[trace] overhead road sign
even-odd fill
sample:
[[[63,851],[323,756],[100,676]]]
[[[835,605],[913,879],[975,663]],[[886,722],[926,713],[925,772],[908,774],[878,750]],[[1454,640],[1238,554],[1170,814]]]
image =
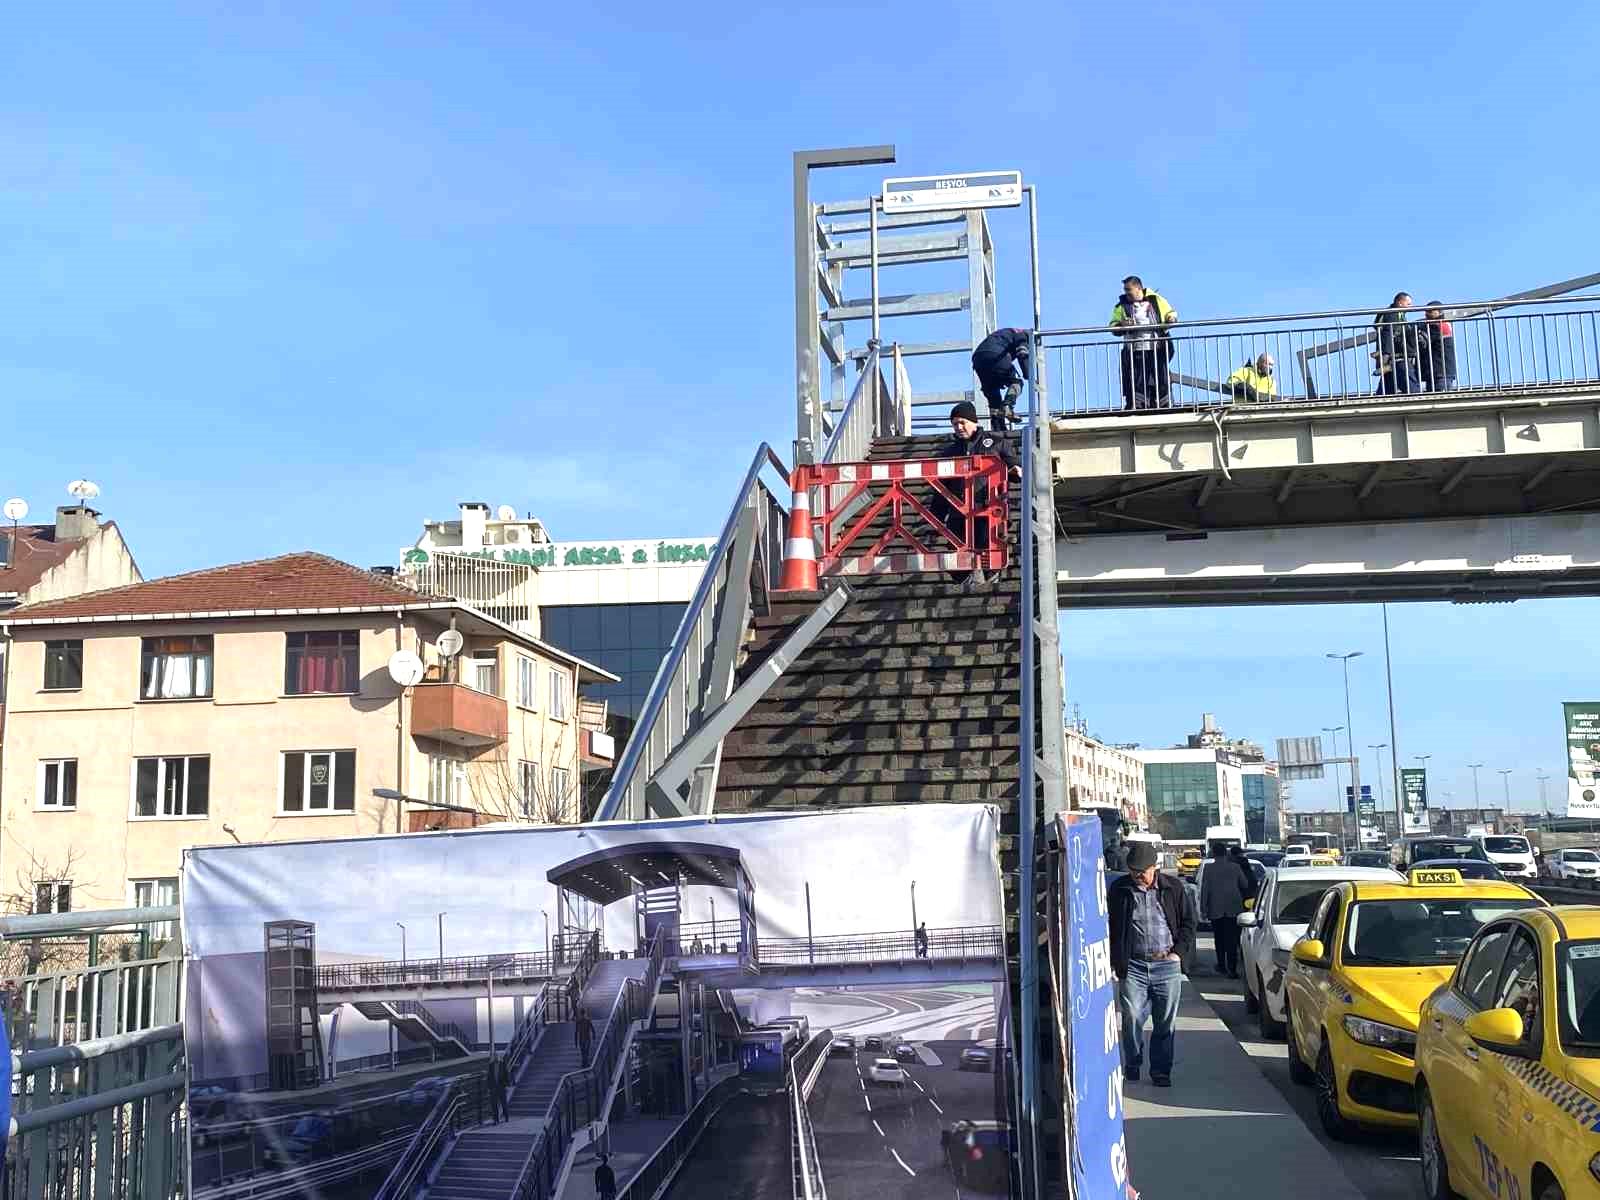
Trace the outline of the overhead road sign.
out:
[[[994,171],[893,179],[884,180],[882,198],[883,211],[888,214],[908,212],[1018,206],[1024,197],[1021,171]]]

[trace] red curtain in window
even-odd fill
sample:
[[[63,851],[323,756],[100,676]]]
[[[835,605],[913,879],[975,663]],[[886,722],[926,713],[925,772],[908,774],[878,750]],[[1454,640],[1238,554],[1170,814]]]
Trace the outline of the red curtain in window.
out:
[[[342,693],[356,690],[348,668],[348,661],[338,648],[321,648],[307,647],[301,654],[298,664],[295,691],[299,693]]]

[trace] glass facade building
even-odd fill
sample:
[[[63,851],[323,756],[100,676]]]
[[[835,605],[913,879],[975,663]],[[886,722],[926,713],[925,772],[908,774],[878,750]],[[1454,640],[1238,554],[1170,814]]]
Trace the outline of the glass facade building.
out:
[[[1219,766],[1214,760],[1207,762],[1145,762],[1146,792],[1151,830],[1166,840],[1204,838],[1207,826],[1219,824]]]
[[[1282,836],[1280,787],[1278,777],[1264,770],[1252,770],[1246,767],[1242,782],[1245,812],[1246,841],[1253,844],[1279,844]]]

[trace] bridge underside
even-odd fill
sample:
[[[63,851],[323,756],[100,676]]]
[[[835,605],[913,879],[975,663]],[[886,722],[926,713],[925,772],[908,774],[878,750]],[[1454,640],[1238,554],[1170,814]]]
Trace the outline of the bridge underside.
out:
[[[1191,412],[1058,421],[1055,425],[1058,590],[1063,602],[1082,606],[1413,600],[1487,601],[1600,592],[1600,393],[1568,391],[1557,394],[1436,403],[1373,403],[1333,408],[1289,405],[1229,410],[1219,418]]]
[[[894,987],[966,982],[997,982],[1004,979],[1004,964],[998,960],[919,960],[901,963],[789,964],[763,965],[758,972],[723,970],[683,972],[689,977],[709,988],[757,990],[803,988]]]

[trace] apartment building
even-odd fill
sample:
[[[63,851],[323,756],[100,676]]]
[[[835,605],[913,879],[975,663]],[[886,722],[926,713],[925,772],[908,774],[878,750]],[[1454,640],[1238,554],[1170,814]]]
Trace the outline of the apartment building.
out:
[[[454,599],[429,595],[317,553],[303,552],[23,606],[0,615],[7,690],[0,769],[0,890],[41,910],[171,902],[185,846],[213,843],[338,838],[510,819],[546,823],[575,820],[583,760],[578,690],[617,677]],[[390,675],[391,658],[411,651],[423,664],[421,682],[404,688]]]
[[[1066,730],[1068,804],[1075,809],[1116,809],[1133,828],[1143,830],[1150,828],[1144,763],[1128,750],[1106,744],[1081,729],[1068,726]]]

